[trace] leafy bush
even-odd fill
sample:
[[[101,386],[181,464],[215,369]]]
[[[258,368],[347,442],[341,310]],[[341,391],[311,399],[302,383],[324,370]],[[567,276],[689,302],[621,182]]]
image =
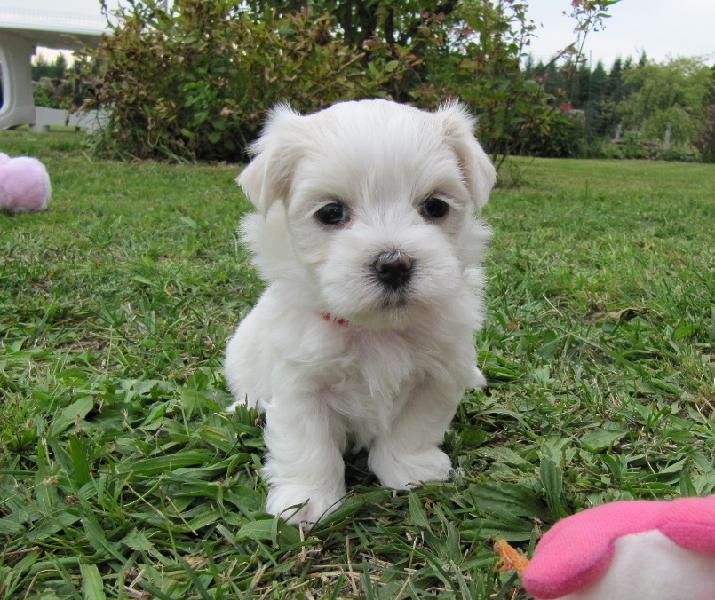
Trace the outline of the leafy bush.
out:
[[[120,14],[112,35],[86,56],[106,65],[96,80],[96,94],[86,106],[109,108],[109,123],[97,141],[97,148],[110,155],[146,157],[157,156],[191,159],[242,159],[247,143],[255,138],[266,110],[280,101],[288,101],[300,111],[314,111],[344,98],[387,97],[431,109],[453,96],[465,101],[479,118],[478,136],[499,163],[509,153],[519,152],[533,135],[545,141],[551,130],[562,134],[553,143],[561,155],[580,154],[580,146],[566,147],[577,136],[573,126],[555,111],[542,85],[521,70],[521,61],[535,25],[528,19],[526,3],[509,0],[465,0],[440,4],[438,10],[427,0],[399,4],[389,0],[291,2],[216,0],[176,0],[167,13],[161,0],[132,0]],[[616,0],[571,0],[574,15],[583,31],[599,20]]]
[[[624,134],[623,140],[619,142],[603,139],[594,144],[589,150],[588,156],[595,158],[616,159],[643,159],[685,162],[693,162],[703,159],[696,149],[688,144],[675,144],[666,149],[659,143],[649,141],[638,131],[629,131]]]
[[[499,164],[507,154],[518,153],[526,139],[533,131],[544,134],[558,116],[549,105],[550,96],[545,93],[543,86],[530,79],[521,69],[522,48],[531,34],[533,26],[527,18],[525,3],[501,2],[462,2],[448,20],[434,14],[421,30],[423,36],[422,51],[425,65],[429,66],[421,84],[409,94],[418,105],[432,108],[449,96],[456,96],[469,105],[478,116],[478,136]]]
[[[700,151],[704,161],[715,163],[715,102],[707,108],[705,113],[702,131],[697,142],[697,146]]]
[[[639,159],[654,158],[656,151],[656,147],[645,141],[640,131],[634,130],[632,131],[626,131],[623,137],[623,143],[622,145],[624,158],[631,159]]]
[[[677,144],[686,144],[695,137],[697,126],[696,121],[689,115],[687,110],[681,106],[672,106],[666,109],[653,111],[651,115],[644,119],[641,126],[643,133],[647,139],[654,140],[664,140],[666,131],[669,127],[671,131],[671,142]]]
[[[707,95],[711,85],[710,69],[698,58],[677,58],[661,64],[646,61],[637,68],[629,70],[624,76],[625,83],[633,88],[633,92],[622,101],[619,107],[624,126],[629,129],[642,128],[646,137],[662,140],[667,123],[672,125],[672,139],[674,143],[685,143],[692,140],[703,114]]]
[[[67,109],[72,108],[74,96],[74,82],[70,79],[65,77],[59,78],[52,78],[44,76],[35,82],[33,91],[34,101],[36,106]]]
[[[40,52],[31,68],[33,84],[33,92],[35,106],[55,108],[68,109],[74,105],[76,88],[76,75],[73,69],[68,67],[67,59],[60,53],[52,63],[48,62]]]
[[[613,159],[620,160],[625,158],[622,145],[613,141],[606,139],[597,139],[588,149],[588,156],[592,158]]]
[[[95,97],[86,103],[87,107],[109,107],[109,121],[97,141],[97,149],[112,156],[165,157],[185,159],[241,159],[248,143],[255,138],[268,108],[287,99],[299,110],[312,111],[341,99],[385,96],[384,90],[389,81],[399,81],[411,67],[413,57],[406,53],[395,60],[385,45],[376,40],[362,49],[354,50],[330,34],[329,16],[310,19],[303,15],[291,15],[276,21],[266,20],[254,22],[230,0],[179,0],[168,14],[159,0],[148,0],[142,3],[133,3],[119,15],[120,20],[111,37],[104,38],[97,49],[87,51],[87,56],[103,61],[105,67],[96,84]]]
[[[548,122],[537,128],[531,128],[519,153],[533,156],[550,157],[581,157],[586,155],[586,131],[584,119],[580,114],[561,113],[557,111],[551,117]]]

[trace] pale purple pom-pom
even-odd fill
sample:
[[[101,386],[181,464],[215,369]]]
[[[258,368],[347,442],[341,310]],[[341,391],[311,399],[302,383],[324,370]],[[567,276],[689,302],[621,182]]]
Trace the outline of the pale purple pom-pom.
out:
[[[43,164],[36,159],[29,157],[21,157],[11,158],[4,154],[0,153],[0,210],[4,209],[13,213],[46,210],[51,196],[51,183],[47,172]]]

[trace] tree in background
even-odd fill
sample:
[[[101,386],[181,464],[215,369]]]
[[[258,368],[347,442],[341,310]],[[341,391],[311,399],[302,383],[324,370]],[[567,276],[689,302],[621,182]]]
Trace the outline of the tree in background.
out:
[[[309,1],[301,0],[278,1],[274,0],[249,0],[247,4],[255,18],[262,20],[269,14],[273,17],[283,18],[292,14],[300,13],[317,15],[330,14],[336,31],[346,44],[356,49],[361,47],[367,40],[378,39],[387,43],[409,46],[421,37],[420,29],[424,27],[432,27],[431,17],[438,14],[444,23],[464,3],[457,0],[446,0],[438,3],[433,0],[313,0]]]
[[[533,70],[532,77],[544,79],[545,89],[572,112],[583,115],[582,146],[585,155],[615,157],[689,159],[696,157],[695,153],[705,124],[708,93],[712,86],[712,71],[698,58],[678,58],[659,64],[649,60],[644,52],[636,63],[630,58],[615,60],[608,72],[599,61],[595,66],[585,62],[576,66],[571,60],[561,65],[539,63]],[[563,153],[579,147],[578,140],[556,133],[548,137],[532,139],[527,147],[530,153],[553,155],[574,155]],[[572,128],[575,136],[579,132]]]
[[[41,53],[36,59],[32,67],[33,92],[35,105],[54,108],[68,108],[72,107],[75,95],[76,79],[74,70],[70,68],[64,55],[59,54],[52,63],[48,62]]]
[[[715,64],[710,69],[710,77],[709,90],[705,104],[702,128],[697,140],[696,144],[704,160],[708,162],[715,162]]]
[[[705,102],[711,85],[710,69],[698,58],[677,58],[662,64],[646,62],[624,74],[624,82],[631,85],[634,91],[621,101],[618,109],[625,129],[638,129],[645,138],[651,140],[663,139],[666,129],[670,128],[672,143],[683,144],[691,143],[697,136],[701,124],[704,118]]]
[[[479,117],[479,135],[498,162],[508,153],[522,151],[531,132],[547,133],[563,116],[541,84],[526,76],[521,67],[535,25],[527,19],[526,2],[515,0],[447,0],[437,3],[424,0],[315,0],[311,2],[287,1],[176,0],[167,14],[164,3],[156,0],[135,1],[123,11],[111,37],[87,54],[107,66],[97,79],[97,94],[87,105],[106,107],[112,112],[100,147],[116,155],[241,159],[247,142],[255,136],[268,107],[283,99],[302,111],[316,110],[337,100],[371,96],[392,98],[431,108],[451,97],[461,97]],[[619,0],[572,0],[567,6],[575,20],[578,40],[608,17],[608,8]]]
[[[32,77],[33,81],[39,81],[42,77],[59,78],[63,78],[67,76],[68,70],[68,62],[63,54],[58,54],[58,55],[53,63],[48,63],[43,54],[39,54],[32,66]]]
[[[362,49],[351,48],[330,33],[333,26],[329,15],[310,17],[303,12],[282,17],[267,13],[257,20],[234,0],[176,0],[168,12],[163,1],[148,0],[131,4],[119,12],[119,21],[108,38],[82,56],[85,66],[96,60],[105,66],[97,75],[85,70],[85,76],[95,81],[95,94],[86,101],[87,108],[103,107],[110,111],[105,128],[95,140],[99,152],[118,157],[237,160],[245,158],[248,145],[257,136],[267,111],[279,102],[289,100],[297,109],[313,111],[342,98],[384,97],[389,83],[404,78],[416,60],[408,53],[395,60],[390,50],[378,41]]]
[[[283,15],[299,9],[306,13],[326,12],[332,16],[334,27],[333,33],[355,48],[378,40],[388,45],[397,61],[406,55],[416,57],[414,64],[400,81],[391,83],[386,91],[394,99],[433,109],[448,97],[457,97],[468,104],[478,116],[478,135],[499,165],[508,154],[523,152],[532,136],[548,137],[551,130],[567,123],[541,82],[534,81],[521,67],[536,25],[528,17],[528,3],[523,0],[446,0],[439,2],[424,0],[324,0],[283,2],[256,0],[248,3],[258,18],[264,18],[267,12]],[[559,56],[578,60],[588,33],[601,28],[608,17],[608,9],[620,0],[572,0],[563,4],[574,23],[575,41],[560,52]]]

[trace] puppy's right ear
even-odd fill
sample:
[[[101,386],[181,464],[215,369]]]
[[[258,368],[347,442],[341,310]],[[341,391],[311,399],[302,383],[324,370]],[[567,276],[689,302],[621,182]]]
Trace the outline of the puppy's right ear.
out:
[[[300,143],[302,139],[300,132],[303,117],[286,105],[278,105],[270,111],[260,138],[251,145],[250,152],[254,157],[235,180],[238,183],[259,213],[265,215],[276,200],[285,201],[289,194],[295,168],[300,155]]]

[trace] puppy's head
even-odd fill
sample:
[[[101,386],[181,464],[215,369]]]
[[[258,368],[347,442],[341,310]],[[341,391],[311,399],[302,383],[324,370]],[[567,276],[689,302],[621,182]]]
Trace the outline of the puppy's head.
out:
[[[342,103],[304,117],[281,105],[271,113],[263,134],[253,146],[254,158],[237,180],[264,219],[277,210],[284,216],[285,228],[266,227],[253,234],[252,247],[258,255],[278,247],[290,247],[290,260],[298,261],[315,296],[316,309],[369,328],[403,327],[429,309],[438,309],[465,286],[465,272],[478,260],[484,236],[471,215],[486,203],[496,177],[494,168],[473,135],[474,120],[462,106],[454,102],[432,114],[382,99]],[[292,266],[273,270],[273,278],[291,277]]]

